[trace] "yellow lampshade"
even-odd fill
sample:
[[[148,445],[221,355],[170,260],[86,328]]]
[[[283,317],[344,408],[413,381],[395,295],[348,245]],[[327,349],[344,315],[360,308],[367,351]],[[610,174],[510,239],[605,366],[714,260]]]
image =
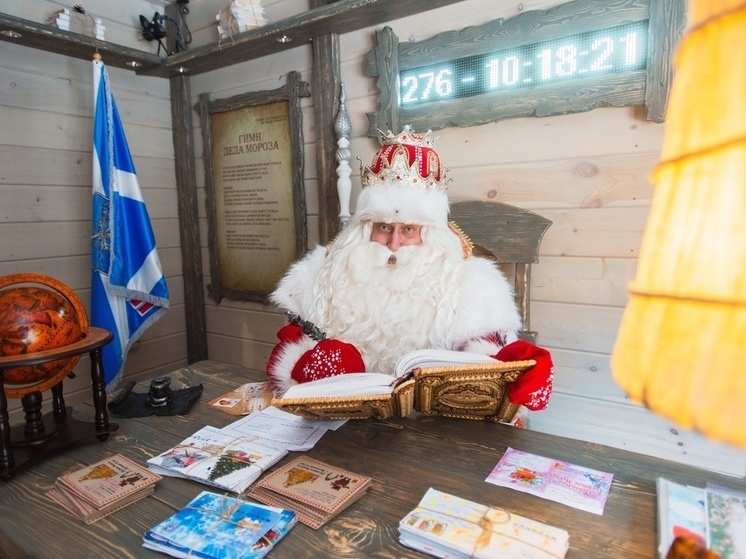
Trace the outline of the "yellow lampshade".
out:
[[[652,176],[655,190],[636,275],[611,360],[614,379],[634,399],[683,426],[696,429],[713,438],[746,448],[746,0],[692,0],[688,8],[689,28],[678,49],[661,159]]]

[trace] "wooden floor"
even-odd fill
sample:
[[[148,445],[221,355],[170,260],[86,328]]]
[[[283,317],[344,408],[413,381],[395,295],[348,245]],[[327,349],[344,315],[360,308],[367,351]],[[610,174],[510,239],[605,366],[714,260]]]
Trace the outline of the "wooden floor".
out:
[[[318,531],[298,524],[270,555],[277,558],[377,558],[426,557],[398,544],[398,522],[431,487],[485,504],[502,507],[519,514],[563,528],[571,534],[568,558],[652,558],[656,557],[656,476],[664,476],[681,483],[704,486],[706,480],[746,490],[746,482],[603,446],[488,423],[413,415],[409,418],[380,421],[350,421],[335,432],[328,432],[307,455],[374,478],[370,492]],[[93,438],[19,470],[10,482],[0,484],[0,557],[65,558],[69,557],[124,558],[164,557],[141,547],[143,532],[174,513],[207,487],[188,480],[165,478],[158,483],[155,494],[89,526],[68,514],[44,495],[59,474],[118,452],[140,463],[174,445],[206,424],[221,427],[237,419],[207,404],[209,400],[251,380],[262,380],[261,374],[208,360],[172,374],[174,389],[202,381],[205,392],[186,417],[110,418],[121,425],[103,444]],[[615,474],[604,515],[597,515],[483,482],[508,446]],[[73,416],[90,419],[92,406],[78,407]],[[292,451],[280,464],[298,455]],[[135,392],[146,392],[146,386],[137,386]]]

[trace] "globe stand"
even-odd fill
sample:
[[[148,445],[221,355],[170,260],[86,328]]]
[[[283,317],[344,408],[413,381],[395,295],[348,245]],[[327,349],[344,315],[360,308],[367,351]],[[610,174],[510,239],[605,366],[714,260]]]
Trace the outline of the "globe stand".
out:
[[[80,341],[57,348],[23,355],[9,356],[0,356],[0,479],[8,482],[19,467],[26,463],[40,458],[53,451],[73,443],[96,436],[100,441],[105,441],[110,433],[118,429],[118,423],[109,423],[106,402],[105,383],[101,349],[113,339],[113,334],[105,329],[90,327]],[[61,381],[51,387],[52,397],[52,411],[45,415],[41,413],[41,391],[32,391],[22,396],[22,404],[25,414],[26,425],[10,428],[4,377],[4,371],[15,367],[28,366],[79,356],[89,352],[91,364],[91,376],[95,416],[93,422],[85,422],[72,418],[72,408],[65,405]]]

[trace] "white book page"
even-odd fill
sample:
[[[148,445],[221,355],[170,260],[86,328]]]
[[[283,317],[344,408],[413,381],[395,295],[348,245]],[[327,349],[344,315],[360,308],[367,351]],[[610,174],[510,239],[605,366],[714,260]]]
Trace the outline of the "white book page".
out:
[[[310,382],[293,385],[283,394],[283,399],[323,397],[365,396],[383,394],[391,394],[397,379],[393,376],[381,373],[351,373],[324,378]]]
[[[282,399],[289,399],[319,397],[340,397],[382,395],[391,394],[399,379],[419,367],[431,367],[452,366],[462,364],[490,364],[498,361],[487,355],[483,354],[440,349],[425,349],[410,352],[401,357],[396,365],[394,374],[367,372],[369,373],[352,373],[329,377],[310,382],[293,385],[283,394]]]
[[[497,360],[485,354],[441,349],[425,349],[410,352],[401,357],[396,364],[395,376],[399,377],[411,372],[414,368],[423,367],[438,367],[465,364],[495,363]]]

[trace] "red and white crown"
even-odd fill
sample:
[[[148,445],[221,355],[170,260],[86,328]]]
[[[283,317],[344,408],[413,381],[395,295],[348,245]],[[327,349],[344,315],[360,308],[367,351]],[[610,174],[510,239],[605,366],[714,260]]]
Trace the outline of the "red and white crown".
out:
[[[381,133],[381,147],[374,157],[372,164],[361,169],[361,182],[363,187],[371,186],[382,182],[397,183],[403,183],[408,186],[417,186],[427,191],[438,190],[445,190],[447,182],[447,169],[441,166],[440,158],[433,146],[430,129],[424,134],[415,133],[407,124],[396,137],[390,130],[387,134]]]
[[[363,187],[358,199],[354,219],[358,221],[395,222],[446,227],[448,218],[449,206],[446,193],[447,169],[441,165],[440,157],[434,149],[430,131],[424,134],[416,134],[408,124],[397,136],[390,132],[381,135],[382,145],[377,152],[370,167],[361,167],[361,183]]]

